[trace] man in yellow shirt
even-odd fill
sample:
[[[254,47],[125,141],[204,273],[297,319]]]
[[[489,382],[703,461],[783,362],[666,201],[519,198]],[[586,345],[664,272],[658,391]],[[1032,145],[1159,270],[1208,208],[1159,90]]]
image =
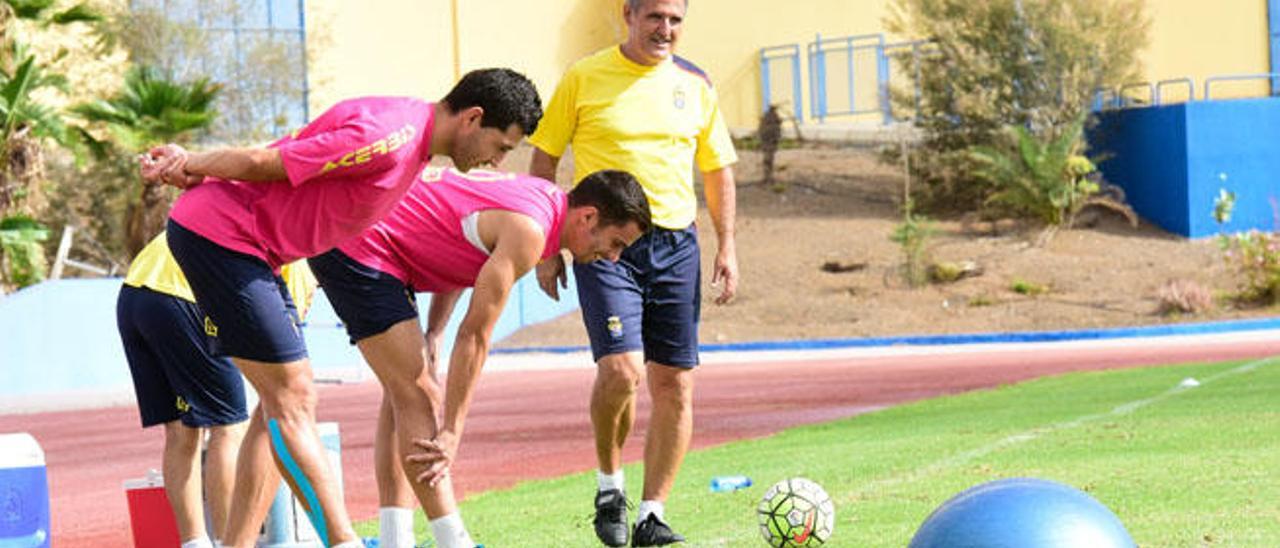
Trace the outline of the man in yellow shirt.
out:
[[[735,192],[731,166],[737,159],[708,76],[693,64],[673,54],[687,8],[687,0],[624,0],[623,13],[628,29],[628,40],[579,60],[564,74],[531,141],[535,148],[529,173],[552,181],[566,146],[573,146],[575,181],[599,169],[627,170],[639,179],[650,203],[655,228],[627,249],[617,264],[602,261],[574,267],[580,305],[598,369],[590,406],[599,465],[595,525],[597,536],[608,546],[624,546],[630,534],[634,546],[659,546],[684,540],[665,521],[664,506],[692,435],[693,368],[698,364],[697,330],[700,313],[700,253],[694,224],[697,204],[693,181],[694,166],[702,173],[706,199],[719,244],[712,271],[712,284],[721,284],[717,304],[727,303],[735,295],[738,278],[734,238]],[[643,363],[653,404],[645,448],[644,489],[634,530],[629,528],[620,452],[632,425]],[[564,260],[555,256],[538,267],[539,285],[554,298],[558,298],[557,281],[565,285]]]
[[[205,530],[211,530],[217,540],[222,538],[229,513],[238,452],[245,432],[248,415],[242,377],[227,357],[216,355],[207,331],[213,328],[197,306],[188,282],[170,253],[164,233],[159,234],[138,255],[131,264],[117,300],[117,323],[131,373],[143,428],[163,424],[165,429],[165,446],[162,461],[165,490],[173,511],[183,548],[213,548]],[[281,274],[302,317],[307,309],[317,283],[305,264],[285,265]],[[206,430],[210,432],[204,468],[204,493],[208,498],[212,527],[206,529],[202,499],[200,448]]]

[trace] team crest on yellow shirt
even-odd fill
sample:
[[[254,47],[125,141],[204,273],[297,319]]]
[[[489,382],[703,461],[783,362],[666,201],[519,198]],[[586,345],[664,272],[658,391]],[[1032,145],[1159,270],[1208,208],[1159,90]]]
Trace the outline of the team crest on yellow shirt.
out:
[[[683,109],[685,105],[686,98],[684,88],[677,86],[673,91],[673,106],[677,109]]]

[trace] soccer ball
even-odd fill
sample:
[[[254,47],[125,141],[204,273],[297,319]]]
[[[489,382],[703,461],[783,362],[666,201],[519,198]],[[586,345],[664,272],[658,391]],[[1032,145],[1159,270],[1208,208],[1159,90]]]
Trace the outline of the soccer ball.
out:
[[[757,508],[761,534],[770,547],[779,548],[820,546],[829,540],[833,531],[835,515],[833,503],[822,487],[809,479],[797,477],[783,480],[773,485],[764,495]]]

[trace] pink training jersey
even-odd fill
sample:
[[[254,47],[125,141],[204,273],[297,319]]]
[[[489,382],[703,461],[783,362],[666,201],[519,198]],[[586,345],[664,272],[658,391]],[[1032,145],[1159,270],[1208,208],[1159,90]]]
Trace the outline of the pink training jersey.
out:
[[[414,182],[430,158],[430,141],[433,125],[433,104],[412,98],[392,97],[368,97],[342,101],[300,130],[269,145],[280,151],[288,180],[265,182],[247,182],[210,177],[182,194],[169,216],[178,224],[226,248],[261,258],[274,269],[295,260],[320,254],[361,233],[391,210]]]
[[[358,237],[343,243],[338,249],[361,264],[394,276],[418,292],[439,292],[474,286],[478,273],[489,256],[467,239],[463,227],[464,219],[474,213],[491,209],[511,211],[529,216],[542,228],[546,237],[542,257],[546,258],[560,250],[559,239],[568,205],[568,195],[550,182],[528,175],[476,170],[463,174],[454,169],[429,167],[423,172],[421,181],[413,186],[403,200],[385,218]]]

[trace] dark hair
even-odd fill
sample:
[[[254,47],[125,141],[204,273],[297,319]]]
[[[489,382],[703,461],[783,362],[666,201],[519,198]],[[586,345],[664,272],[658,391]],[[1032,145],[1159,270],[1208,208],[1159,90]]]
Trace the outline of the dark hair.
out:
[[[480,126],[505,131],[513,124],[517,124],[526,136],[533,133],[542,115],[541,101],[534,85],[527,77],[515,71],[504,68],[492,68],[471,71],[465,75],[441,101],[453,113],[475,106],[481,107],[484,111]]]
[[[634,11],[640,9],[641,5],[644,0],[625,0],[625,2],[630,9]],[[687,10],[689,1],[689,0],[684,0],[685,6]]]
[[[642,232],[646,232],[653,226],[648,200],[640,183],[628,172],[617,170],[601,170],[588,175],[579,182],[569,194],[569,207],[593,206],[600,212],[600,226],[621,226],[631,222],[636,222]]]

